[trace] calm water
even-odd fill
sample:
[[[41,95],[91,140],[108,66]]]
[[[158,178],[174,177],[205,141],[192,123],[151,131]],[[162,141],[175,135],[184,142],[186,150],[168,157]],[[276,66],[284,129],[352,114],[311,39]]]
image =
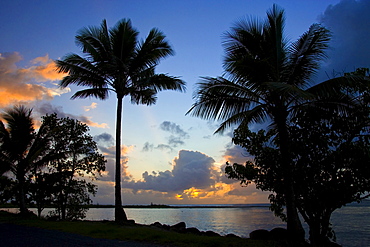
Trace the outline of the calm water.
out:
[[[202,231],[210,230],[225,235],[229,233],[233,233],[239,236],[248,237],[250,232],[256,229],[265,229],[270,230],[276,227],[285,227],[285,224],[275,217],[268,207],[238,207],[236,208],[163,208],[159,209],[149,208],[129,208],[125,209],[127,215],[129,219],[134,219],[136,223],[146,224],[150,224],[158,221],[164,224],[172,225],[182,221],[187,223],[187,227],[195,227]],[[337,235],[337,242],[343,246],[354,247],[359,247],[370,246],[370,202],[368,201],[363,203],[350,205],[337,210],[332,217],[332,223]],[[93,208],[88,211],[86,220],[114,220],[114,208]],[[44,210],[45,215],[49,210]]]

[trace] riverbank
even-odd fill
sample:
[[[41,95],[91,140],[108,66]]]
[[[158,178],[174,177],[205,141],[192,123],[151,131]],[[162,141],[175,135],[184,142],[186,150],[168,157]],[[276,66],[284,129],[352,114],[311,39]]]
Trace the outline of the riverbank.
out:
[[[54,232],[55,239],[52,239],[53,234],[48,234],[49,241],[59,241],[59,235],[67,233],[72,234],[69,239],[71,246],[83,246],[81,245],[73,245],[74,241],[78,242],[79,238],[83,238],[87,237],[92,239],[85,240],[91,242],[91,246],[96,246],[94,240],[99,242],[103,239],[117,241],[117,245],[106,245],[109,246],[129,246],[118,241],[127,241],[147,246],[160,246],[199,247],[203,246],[226,247],[226,246],[235,247],[243,246],[250,247],[275,247],[282,246],[281,243],[275,241],[257,240],[235,237],[207,236],[203,236],[195,234],[186,234],[173,231],[164,230],[160,228],[146,225],[136,224],[118,225],[111,221],[86,221],[64,222],[56,222],[48,221],[34,217],[24,219],[15,214],[7,212],[0,211],[0,222],[4,228],[11,226],[22,226],[31,231],[29,227],[46,230]],[[19,241],[24,241],[24,243],[16,246],[36,246],[32,244],[34,240],[18,236]],[[19,232],[8,231],[8,234],[1,234],[1,238],[12,239],[12,234],[19,234]],[[34,238],[35,234],[30,234],[20,231],[21,233]],[[43,239],[43,233],[38,233],[38,237],[39,241]],[[49,247],[54,245],[49,242]]]

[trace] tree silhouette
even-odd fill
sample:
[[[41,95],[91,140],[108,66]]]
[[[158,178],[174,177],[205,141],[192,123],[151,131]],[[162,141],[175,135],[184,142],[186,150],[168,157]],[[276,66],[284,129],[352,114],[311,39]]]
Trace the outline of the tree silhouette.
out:
[[[15,107],[7,110],[2,114],[2,118],[6,121],[6,127],[2,121],[0,121],[0,161],[2,166],[9,167],[9,169],[15,176],[17,181],[18,199],[21,214],[26,215],[28,212],[26,204],[26,189],[25,187],[27,174],[34,168],[43,166],[53,158],[52,150],[47,147],[50,141],[50,129],[48,125],[41,125],[37,133],[35,132],[33,120],[31,116],[32,110],[23,106],[15,106]]]
[[[279,149],[279,161],[284,182],[283,186],[287,213],[287,228],[291,237],[303,242],[304,232],[297,211],[293,183],[292,162],[288,124],[291,119],[309,105],[314,105],[319,108],[324,108],[339,113],[349,107],[339,103],[343,94],[340,90],[342,84],[349,81],[345,78],[335,78],[310,87],[310,79],[317,70],[321,61],[325,56],[325,50],[330,39],[330,34],[328,30],[318,24],[313,24],[296,42],[288,43],[284,33],[285,17],[284,11],[274,4],[272,9],[267,12],[267,17],[265,21],[251,18],[246,20],[242,20],[235,24],[225,36],[224,46],[226,55],[224,61],[225,77],[212,78],[206,77],[198,84],[198,88],[194,95],[195,102],[187,114],[207,119],[224,121],[215,132],[222,132],[229,127],[246,128],[252,123],[268,123],[277,131],[277,145]],[[325,100],[329,98],[336,100],[333,101]]]
[[[127,220],[126,215],[122,207],[121,192],[121,137],[122,103],[124,96],[130,96],[132,104],[143,104],[150,105],[156,102],[156,95],[158,91],[167,90],[172,90],[185,91],[185,84],[181,79],[163,74],[155,74],[155,68],[161,59],[173,54],[173,50],[165,39],[165,35],[157,29],[153,28],[142,42],[138,40],[139,32],[131,26],[131,21],[127,19],[122,19],[112,28],[108,29],[106,20],[103,21],[100,27],[89,27],[81,29],[76,36],[76,44],[80,46],[85,57],[74,54],[67,55],[61,60],[56,61],[58,67],[60,72],[69,74],[60,82],[60,87],[66,87],[73,84],[87,88],[75,93],[72,98],[78,98],[95,97],[103,100],[107,99],[109,92],[115,92],[117,99],[116,135],[115,210],[115,221],[120,222]]]

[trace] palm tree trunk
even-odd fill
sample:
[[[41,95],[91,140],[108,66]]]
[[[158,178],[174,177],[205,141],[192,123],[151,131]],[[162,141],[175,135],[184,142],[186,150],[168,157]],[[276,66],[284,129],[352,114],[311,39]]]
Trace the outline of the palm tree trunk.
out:
[[[122,105],[123,97],[117,94],[117,109],[116,130],[116,160],[115,167],[116,165],[115,180],[115,221],[123,223],[121,222],[127,221],[127,217],[122,207],[121,190],[121,133],[122,111]]]
[[[19,187],[19,200],[20,214],[22,215],[26,215],[28,214],[28,210],[26,206],[25,197],[25,179],[23,174],[22,174],[18,177]]]
[[[285,198],[287,217],[287,227],[288,233],[291,239],[296,241],[303,242],[305,238],[305,233],[298,215],[297,207],[296,207],[294,187],[293,180],[294,173],[292,170],[292,164],[290,156],[289,147],[289,136],[286,124],[287,115],[286,112],[279,112],[275,117],[275,123],[277,124],[279,139],[279,143],[281,158],[281,164],[283,169]]]
[[[20,214],[22,215],[26,215],[28,214],[28,210],[26,205],[26,201],[25,196],[26,198],[25,191],[25,178],[24,165],[22,162],[18,162],[18,165],[16,173],[16,177],[18,181],[19,191],[19,206]]]

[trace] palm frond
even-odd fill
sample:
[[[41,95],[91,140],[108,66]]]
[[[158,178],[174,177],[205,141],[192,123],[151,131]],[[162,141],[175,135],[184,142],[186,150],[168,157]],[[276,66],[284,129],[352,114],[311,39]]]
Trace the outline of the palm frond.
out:
[[[266,120],[267,116],[265,107],[266,106],[261,104],[249,110],[235,114],[222,123],[219,127],[215,132],[216,133],[222,133],[227,129],[233,126],[247,126],[252,123],[261,123]]]
[[[194,95],[195,96],[196,102],[186,114],[206,119],[224,120],[229,118],[233,115],[248,110],[249,108],[259,104],[264,99],[248,88],[234,83],[223,78],[204,78],[204,83],[198,83],[198,88]]]
[[[92,26],[80,29],[77,33],[76,38],[75,36],[76,41],[75,41],[77,45],[81,47],[83,53],[87,54],[91,61],[100,62],[100,63],[109,61],[111,53],[111,47],[107,25],[106,20],[103,20],[101,26],[99,27]]]
[[[145,88],[150,88],[156,92],[156,93],[160,91],[167,90],[172,90],[181,92],[185,92],[186,90],[186,83],[182,80],[177,77],[170,76],[165,74],[155,74],[155,75],[145,78],[141,78],[141,79],[138,83],[138,87]]]
[[[155,28],[149,32],[149,33],[145,40],[140,42],[136,49],[136,54],[132,62],[132,69],[139,70],[157,65],[161,59],[165,58],[168,56],[174,55],[174,51],[169,44],[165,39],[166,37],[162,32]]]
[[[117,58],[116,65],[115,63],[116,68],[122,67],[122,64],[130,64],[131,59],[135,56],[135,50],[138,42],[137,38],[139,33],[136,29],[132,27],[131,21],[128,19],[122,19],[112,28],[110,30],[110,34],[113,52],[114,57]]]
[[[299,86],[306,84],[311,77],[318,69],[321,61],[326,57],[326,52],[330,38],[330,32],[325,28],[318,24],[314,24],[310,26],[309,30],[302,35],[296,42],[292,43],[289,49],[290,56],[289,59],[289,66],[287,78],[287,83],[292,84]]]
[[[67,73],[69,74],[60,81],[59,86],[64,88],[70,85],[74,84],[78,86],[102,86],[106,85],[106,77],[105,73],[101,69],[85,59],[76,54],[70,54],[62,59],[64,60],[57,60],[56,62],[59,72]]]
[[[284,37],[285,19],[285,14],[283,9],[278,6],[279,5],[274,4],[271,10],[267,11],[267,19],[263,29],[264,43],[264,52],[270,53],[266,57],[270,59],[270,66],[272,66],[272,80],[279,81],[281,77],[280,73],[285,70],[284,69],[286,57],[286,38]]]
[[[153,90],[149,88],[145,88],[145,89],[134,90],[130,90],[129,94],[131,98],[131,103],[134,104],[138,104],[151,105],[155,104],[157,99],[155,90]]]
[[[104,100],[108,98],[109,94],[109,89],[107,88],[88,88],[90,89],[86,89],[78,91],[71,97],[71,99],[82,98],[94,97],[99,99]]]

